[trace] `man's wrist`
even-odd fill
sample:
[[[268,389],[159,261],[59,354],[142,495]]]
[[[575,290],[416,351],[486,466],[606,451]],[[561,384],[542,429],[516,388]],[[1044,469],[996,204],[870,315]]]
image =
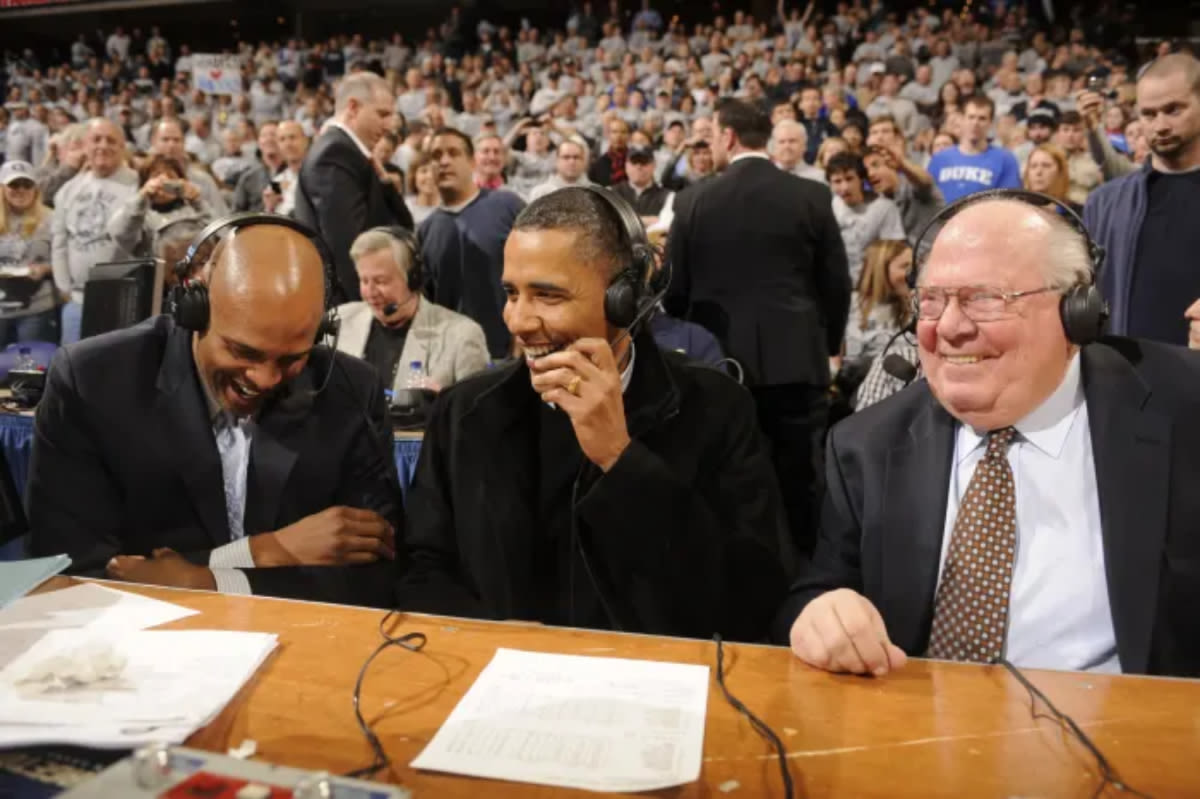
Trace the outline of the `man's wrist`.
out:
[[[631,443],[631,439],[626,435],[623,440],[615,450],[613,454],[596,462],[596,464],[604,473],[608,473],[620,459]]]
[[[289,554],[279,541],[276,531],[249,536],[248,540],[252,558],[256,567],[271,568],[291,565],[293,561]]]

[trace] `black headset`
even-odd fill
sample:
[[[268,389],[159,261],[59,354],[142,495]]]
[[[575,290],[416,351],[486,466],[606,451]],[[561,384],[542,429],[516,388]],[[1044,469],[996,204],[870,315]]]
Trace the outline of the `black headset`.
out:
[[[406,271],[407,286],[410,291],[418,293],[424,289],[427,279],[420,241],[416,233],[410,229],[400,226],[379,226],[371,229],[367,232],[374,232],[385,233],[403,245],[408,251],[410,255],[409,267]]]
[[[178,281],[171,294],[171,313],[178,327],[197,332],[207,331],[211,314],[209,289],[206,283],[190,278],[197,255],[209,242],[228,232],[234,232],[251,226],[272,225],[288,228],[300,233],[310,240],[321,256],[323,267],[325,311],[317,331],[317,341],[338,336],[339,320],[336,308],[329,307],[332,297],[331,278],[334,260],[328,246],[315,231],[306,225],[286,216],[264,213],[237,213],[215,220],[198,233],[174,268]]]
[[[967,207],[986,201],[999,199],[1019,201],[1046,211],[1046,206],[1053,206],[1059,213],[1063,221],[1079,234],[1085,244],[1092,267],[1091,279],[1072,286],[1063,293],[1060,302],[1060,316],[1067,339],[1080,347],[1099,339],[1109,315],[1109,308],[1097,285],[1097,280],[1105,258],[1105,250],[1091,236],[1079,215],[1065,203],[1047,195],[1023,189],[994,189],[975,193],[951,203],[934,215],[922,229],[913,247],[914,257],[907,279],[910,290],[915,291],[920,261],[932,247],[933,241],[925,242],[929,232]]]
[[[611,210],[630,243],[628,262],[617,273],[605,291],[604,304],[605,317],[609,324],[616,328],[630,331],[652,311],[656,303],[657,297],[649,296],[648,280],[654,265],[654,252],[640,218],[630,203],[615,193],[603,187],[589,185],[582,188],[603,199]]]

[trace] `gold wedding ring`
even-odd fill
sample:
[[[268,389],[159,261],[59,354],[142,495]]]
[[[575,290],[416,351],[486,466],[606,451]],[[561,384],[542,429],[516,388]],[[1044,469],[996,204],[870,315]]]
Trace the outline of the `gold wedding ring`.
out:
[[[582,380],[579,375],[575,375],[568,383],[566,386],[566,390],[571,394],[577,397],[580,395],[580,387]]]

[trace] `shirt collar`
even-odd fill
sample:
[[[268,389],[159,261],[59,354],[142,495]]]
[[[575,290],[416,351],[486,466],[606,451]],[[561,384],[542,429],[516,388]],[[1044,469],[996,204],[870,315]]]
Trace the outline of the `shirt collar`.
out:
[[[627,391],[631,382],[633,369],[636,356],[636,350],[634,342],[630,340],[630,354],[629,361],[625,368],[620,375],[622,390],[623,395]]]
[[[473,196],[459,204],[451,206],[443,206],[442,209],[451,214],[457,214],[463,211],[468,206],[484,194],[484,190],[476,188],[477,190]]]
[[[1013,426],[1023,440],[1033,445],[1050,457],[1056,459],[1060,456],[1073,423],[1085,401],[1081,378],[1080,356],[1077,351],[1068,364],[1065,375],[1056,390],[1036,408]],[[967,425],[960,424],[958,430],[957,460],[960,464],[966,456],[986,441],[987,431],[979,432]]]
[[[731,164],[743,159],[755,158],[759,158],[770,161],[769,157],[764,151],[757,150],[740,153],[732,157],[729,162]]]
[[[371,152],[353,131],[345,125],[339,121],[335,120],[330,122],[330,125],[341,130],[349,137],[367,160],[372,160],[372,156]]]
[[[192,342],[192,350],[193,362],[199,382],[201,386],[210,422],[215,426],[226,414],[214,395],[208,381],[201,371],[196,355],[197,339],[193,333]]]

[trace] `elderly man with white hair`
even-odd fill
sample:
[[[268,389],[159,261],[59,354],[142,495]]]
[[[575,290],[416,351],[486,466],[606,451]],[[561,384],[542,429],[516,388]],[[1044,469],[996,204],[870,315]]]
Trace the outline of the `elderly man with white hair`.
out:
[[[773,126],[770,150],[774,163],[783,170],[799,177],[826,183],[826,177],[821,169],[807,163],[804,158],[808,140],[806,129],[799,122],[789,119],[782,119]]]
[[[925,379],[842,422],[829,433],[826,497],[818,547],[781,611],[775,631],[805,663],[824,670],[884,676],[915,656],[984,663],[1005,660],[1020,667],[1200,677],[1200,540],[1196,533],[1200,496],[1193,488],[1200,471],[1200,416],[1196,414],[1195,386],[1200,384],[1200,353],[1156,342],[1099,335],[1100,303],[1080,303],[1094,285],[1094,265],[1085,238],[1063,217],[1029,201],[993,197],[960,203],[917,266],[915,301],[919,358]]]
[[[341,321],[338,349],[372,364],[383,378],[386,385],[396,391],[404,388],[409,366],[418,362],[429,387],[441,390],[487,367],[489,360],[484,331],[475,321],[422,297],[421,290],[424,277],[416,251],[416,237],[393,229],[374,228],[358,236],[349,250],[359,278],[362,301],[344,304],[338,308]]]
[[[395,99],[390,83],[373,73],[364,71],[350,75],[341,81],[336,92],[335,116],[326,130],[313,143],[300,169],[298,184],[295,189],[293,217],[315,229],[328,245],[335,260],[331,281],[334,300],[339,302],[360,300],[359,282],[350,253],[351,245],[359,234],[372,227],[398,225],[411,229],[414,221],[402,197],[385,178],[384,167],[373,158],[372,149],[393,122]]]

